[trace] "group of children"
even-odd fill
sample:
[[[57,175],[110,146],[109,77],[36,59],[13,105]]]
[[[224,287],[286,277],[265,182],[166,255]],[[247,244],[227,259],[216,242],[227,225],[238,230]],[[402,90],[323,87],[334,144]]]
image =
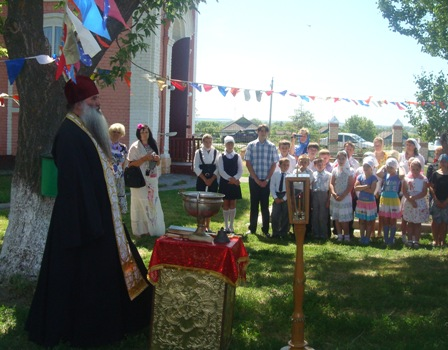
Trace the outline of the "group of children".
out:
[[[422,156],[416,151],[418,144],[415,139],[407,139],[406,144],[410,143],[415,147],[409,147],[412,151],[411,156],[393,150],[384,154],[384,158],[381,165],[373,152],[366,152],[363,157],[361,166],[352,156],[355,146],[349,142],[344,146],[344,150],[338,152],[334,163],[330,164],[330,152],[326,149],[319,150],[319,144],[311,142],[297,154],[295,149],[291,149],[291,143],[287,140],[280,141],[278,146],[280,159],[277,168],[270,181],[270,192],[273,200],[271,216],[272,238],[283,238],[287,236],[291,228],[289,221],[285,178],[293,176],[307,176],[310,180],[310,195],[311,217],[307,230],[315,239],[328,239],[331,235],[331,222],[335,223],[333,233],[337,235],[337,241],[350,241],[353,236],[352,224],[355,217],[359,220],[360,244],[368,244],[374,236],[377,216],[380,222],[378,234],[380,238],[384,232],[384,243],[390,248],[394,243],[397,230],[397,220],[401,219],[402,240],[410,247],[418,248],[421,232],[421,223],[429,221],[430,211],[433,218],[433,227],[434,245],[441,246],[445,244],[448,219],[448,155],[444,154],[439,157],[440,167],[437,162],[430,166],[432,172],[430,180],[423,174]],[[219,192],[226,194],[223,209],[226,230],[232,231],[236,208],[236,200],[241,198],[239,187],[242,170],[242,161],[233,150],[234,142],[230,137],[225,140],[226,149],[218,159],[217,173],[221,176]],[[430,204],[426,199],[430,189]]]
[[[334,224],[334,230],[338,241],[350,241],[352,236],[351,227],[355,216],[359,220],[360,244],[368,244],[374,236],[377,217],[381,223],[379,230],[379,237],[384,233],[384,242],[388,248],[393,246],[397,230],[397,220],[401,218],[403,242],[409,247],[418,248],[422,229],[421,224],[429,221],[430,211],[433,217],[433,245],[442,247],[445,243],[448,219],[448,154],[439,156],[440,167],[436,167],[437,159],[430,169],[437,168],[433,175],[426,177],[423,173],[424,165],[421,161],[422,157],[416,150],[415,155],[407,158],[405,151],[401,155],[396,151],[392,151],[385,155],[385,164],[380,166],[373,152],[365,152],[361,165],[355,170],[351,164],[358,164],[356,160],[349,158],[355,147],[349,143],[344,146],[346,150],[338,151],[334,165],[329,165],[330,153],[326,149],[309,153],[315,156],[311,163],[308,154],[297,155],[298,165],[292,170],[290,156],[286,153],[288,141],[283,140],[278,144],[281,155],[279,163],[281,172],[288,176],[309,175],[311,187],[311,233],[314,238],[325,239],[330,237],[330,217]],[[276,175],[271,183],[271,193],[274,200],[273,205],[272,226],[273,236],[285,236],[289,230],[288,217],[276,214],[287,212],[285,200],[278,200],[277,183],[280,175]],[[412,150],[417,149],[418,144],[416,140],[410,139],[406,142],[413,144]],[[427,200],[428,188],[432,198],[429,204]],[[319,145],[310,143],[309,146],[314,148]],[[378,193],[378,200],[374,194]]]

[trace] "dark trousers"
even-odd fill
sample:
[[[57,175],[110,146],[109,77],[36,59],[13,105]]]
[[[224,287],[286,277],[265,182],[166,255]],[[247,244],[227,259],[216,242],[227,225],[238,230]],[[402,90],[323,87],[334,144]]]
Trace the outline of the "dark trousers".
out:
[[[261,209],[262,219],[262,232],[266,234],[269,230],[269,200],[270,194],[269,181],[266,187],[262,187],[258,186],[253,178],[249,177],[250,201],[250,222],[249,229],[252,233],[256,233],[258,219],[259,209],[259,205]]]
[[[281,203],[277,203],[276,204],[274,200],[272,207],[272,215],[271,219],[272,223],[272,237],[286,237],[290,229],[289,217],[288,208],[288,203],[285,201]],[[279,198],[287,199],[285,194],[283,191],[283,196],[276,193]]]

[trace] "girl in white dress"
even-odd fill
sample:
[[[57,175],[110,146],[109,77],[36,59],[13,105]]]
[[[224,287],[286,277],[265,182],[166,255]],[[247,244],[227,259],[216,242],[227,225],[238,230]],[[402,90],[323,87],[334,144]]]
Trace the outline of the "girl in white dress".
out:
[[[331,196],[330,201],[330,215],[335,222],[338,235],[338,241],[347,240],[345,241],[350,241],[349,228],[349,223],[353,218],[353,213],[351,192],[354,184],[354,173],[353,168],[351,168],[347,161],[347,155],[346,151],[339,151],[336,158],[338,162],[338,166],[333,170],[330,185],[330,192]]]
[[[410,164],[410,171],[406,176],[403,182],[402,188],[403,196],[403,219],[407,221],[407,235],[408,241],[407,245],[411,247],[418,248],[421,234],[421,223],[429,221],[429,207],[426,199],[428,188],[428,179],[421,173],[422,165],[418,159],[414,159]]]

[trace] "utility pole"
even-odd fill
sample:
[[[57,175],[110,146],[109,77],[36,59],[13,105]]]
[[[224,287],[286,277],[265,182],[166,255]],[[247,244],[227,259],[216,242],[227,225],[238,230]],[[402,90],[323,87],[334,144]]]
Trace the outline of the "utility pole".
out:
[[[272,76],[272,78],[270,88],[271,88],[270,103],[269,121],[268,126],[269,126],[269,130],[271,129],[271,125],[272,111],[273,95],[273,87],[274,81]]]

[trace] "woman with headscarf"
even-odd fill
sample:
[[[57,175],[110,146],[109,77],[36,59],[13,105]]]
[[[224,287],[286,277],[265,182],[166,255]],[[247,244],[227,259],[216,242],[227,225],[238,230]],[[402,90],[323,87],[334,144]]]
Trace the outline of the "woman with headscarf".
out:
[[[336,158],[339,165],[333,170],[330,185],[330,192],[331,196],[330,201],[330,212],[331,218],[335,221],[336,229],[338,233],[338,241],[350,241],[349,227],[349,223],[353,218],[352,196],[351,195],[354,183],[354,172],[348,163],[346,151],[339,151]]]
[[[160,159],[158,147],[149,126],[145,124],[138,124],[136,132],[137,141],[132,144],[129,150],[128,156],[129,166],[138,166],[144,176],[146,185],[140,188],[131,188],[131,222],[133,234],[138,237],[143,235],[160,236],[165,233],[165,227],[164,216],[161,205],[158,188],[158,183]]]
[[[425,165],[425,161],[424,157],[420,154],[419,155],[420,145],[415,138],[408,138],[405,142],[405,149],[400,155],[399,162],[399,166],[404,168],[405,172],[405,174],[408,174],[410,169],[409,166],[409,159],[413,157],[414,158],[418,159],[422,165],[423,166]]]

